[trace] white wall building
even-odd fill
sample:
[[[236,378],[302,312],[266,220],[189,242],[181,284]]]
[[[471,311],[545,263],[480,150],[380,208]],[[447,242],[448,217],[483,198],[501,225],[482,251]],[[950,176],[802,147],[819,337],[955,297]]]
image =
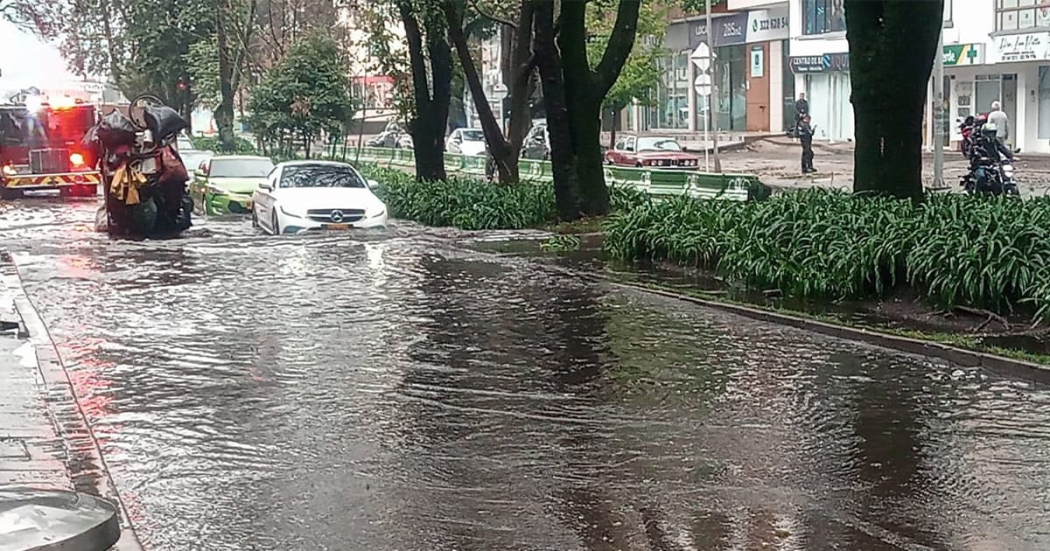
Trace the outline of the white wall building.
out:
[[[1050,153],[1050,2],[1043,0],[980,0],[984,14],[991,22],[992,30],[987,46],[985,70],[975,75],[973,85],[975,109],[985,113],[992,99],[1000,99],[1012,125],[1008,142],[1024,151]],[[957,8],[956,17],[962,11]]]
[[[999,101],[1011,122],[1009,142],[1025,151],[1050,154],[1050,0],[945,0],[944,27],[944,117],[941,128],[953,145],[959,140],[958,121],[968,116],[989,112],[992,101]],[[845,14],[842,0],[790,0],[790,65],[794,74],[796,92],[807,92],[817,138],[833,141],[853,140],[854,129],[847,41],[845,35]],[[932,143],[934,127],[932,84],[925,134],[928,143]],[[741,2],[754,2],[759,0],[737,0]]]
[[[502,129],[506,121],[503,119],[502,100],[507,97],[508,91],[506,84],[503,80],[503,74],[501,68],[502,43],[501,36],[504,28],[500,27],[499,31],[481,41],[481,58],[478,62],[484,91],[493,112]],[[464,101],[468,119],[467,126],[480,128],[480,123],[477,119],[477,111],[468,88],[466,92]]]
[[[347,52],[350,75],[354,77],[374,76],[381,74],[379,61],[371,56],[367,43],[374,38],[362,16],[355,8],[340,8],[339,15],[340,24],[347,30],[350,47]],[[406,59],[408,55],[406,46],[404,29],[399,21],[391,21],[386,24],[386,30],[389,34],[391,39],[390,48],[394,54],[403,54]]]
[[[791,0],[790,5],[789,21],[791,38],[789,63],[794,75],[796,93],[806,93],[816,139],[834,141],[852,140],[854,135],[854,122],[852,105],[850,101],[851,87],[849,68],[849,49],[845,34],[845,14],[842,0]]]
[[[994,0],[970,0],[964,7],[963,0],[946,0],[943,37],[944,88],[944,104],[945,114],[942,131],[948,136],[948,142],[957,143],[961,138],[958,122],[968,116],[988,111],[993,100],[1002,100],[1010,110],[1009,115],[1013,121],[1015,111],[1004,96],[1001,76],[990,78],[995,69],[989,65],[988,44],[995,29],[994,10]],[[934,127],[933,113],[935,104],[931,84],[925,138],[928,144],[932,143]]]

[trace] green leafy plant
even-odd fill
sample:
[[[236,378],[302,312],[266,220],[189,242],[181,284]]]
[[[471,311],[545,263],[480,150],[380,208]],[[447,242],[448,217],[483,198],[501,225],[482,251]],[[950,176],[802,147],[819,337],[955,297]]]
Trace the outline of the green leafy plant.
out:
[[[478,178],[452,177],[443,182],[419,182],[411,175],[397,170],[365,165],[363,172],[380,183],[377,192],[387,205],[390,214],[397,218],[417,221],[430,226],[452,226],[467,230],[522,229],[537,227],[549,224],[557,219],[553,190],[550,186],[532,185],[498,186]]]
[[[191,141],[196,149],[216,152],[221,151],[221,146],[218,137],[193,136]],[[249,141],[241,137],[237,137],[235,142],[236,148],[233,153],[247,155],[257,155],[258,151],[254,145]]]
[[[921,292],[931,303],[947,308],[963,305],[1000,310],[1031,302],[1039,317],[1050,319],[1050,199],[1024,201],[1008,198],[978,198],[959,195],[931,196],[923,204],[878,197],[858,198],[841,192],[813,190],[774,197],[764,202],[735,203],[678,198],[661,201],[631,202],[607,220],[605,248],[616,258],[667,261],[714,270],[724,278],[758,289],[776,289],[789,296],[834,299],[877,297],[906,284]]]

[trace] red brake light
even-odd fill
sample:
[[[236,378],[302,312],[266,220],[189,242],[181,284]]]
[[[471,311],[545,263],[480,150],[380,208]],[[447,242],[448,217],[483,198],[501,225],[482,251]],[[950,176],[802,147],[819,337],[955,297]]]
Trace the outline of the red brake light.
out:
[[[74,153],[70,155],[70,163],[75,167],[79,167],[84,165],[84,157],[79,153]]]

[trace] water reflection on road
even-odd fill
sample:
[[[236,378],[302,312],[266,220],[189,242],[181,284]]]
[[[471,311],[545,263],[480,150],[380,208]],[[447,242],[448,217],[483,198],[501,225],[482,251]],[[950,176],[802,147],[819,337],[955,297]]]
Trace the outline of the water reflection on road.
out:
[[[406,225],[373,235],[275,239],[253,235],[244,220],[207,221],[181,240],[155,242],[112,241],[88,231],[92,205],[43,202],[0,214],[0,240],[15,254],[29,292],[52,330],[147,549],[597,550],[784,549],[1046,549],[1050,543],[1050,392],[969,369],[755,322],[665,299],[554,275],[528,261],[467,252],[439,233]]]

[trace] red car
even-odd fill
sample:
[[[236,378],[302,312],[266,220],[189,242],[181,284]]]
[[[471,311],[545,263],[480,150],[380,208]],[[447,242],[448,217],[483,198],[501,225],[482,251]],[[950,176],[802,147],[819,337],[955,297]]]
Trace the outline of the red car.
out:
[[[632,135],[625,135],[618,139],[614,148],[606,152],[605,157],[606,163],[610,165],[637,167],[649,167],[676,170],[692,170],[698,168],[700,158],[695,155],[685,152],[675,138],[654,136],[641,137]]]

